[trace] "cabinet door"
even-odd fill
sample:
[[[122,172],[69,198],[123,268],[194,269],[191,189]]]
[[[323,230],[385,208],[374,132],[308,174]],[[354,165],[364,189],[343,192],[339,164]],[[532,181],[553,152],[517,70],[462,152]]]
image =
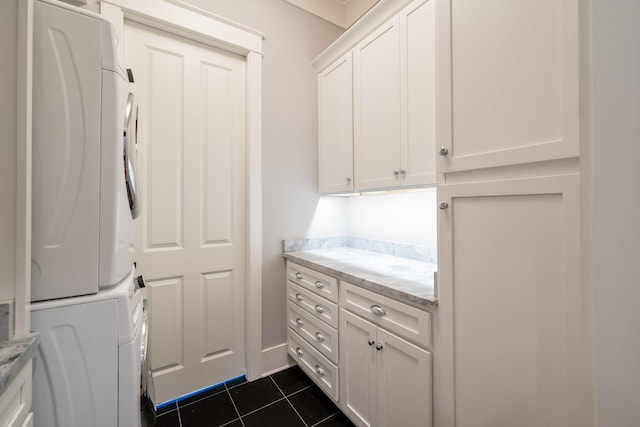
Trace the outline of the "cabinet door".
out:
[[[402,165],[401,172],[403,185],[435,184],[436,152],[436,86],[435,63],[435,0],[426,0],[412,3],[399,14],[401,38],[400,51],[401,58],[402,142],[401,147]]]
[[[369,322],[344,310],[341,310],[339,331],[340,341],[339,345],[340,351],[340,407],[358,426],[377,426],[377,398],[378,394],[377,352],[375,348],[376,332],[376,326]]]
[[[379,427],[393,427],[397,426],[412,427],[430,427],[432,423],[432,365],[430,353],[380,328],[377,334],[377,345],[382,347],[377,351],[378,355],[379,423]]]
[[[318,85],[319,125],[318,129],[319,177],[319,189],[320,193],[344,192],[353,190],[353,86],[352,53],[348,53],[321,72],[318,76]]]
[[[439,253],[440,377],[438,393],[443,405],[438,409],[442,427],[515,426],[577,427],[592,425],[588,420],[590,409],[584,405],[582,387],[586,365],[584,336],[588,323],[584,301],[588,301],[588,292],[580,287],[580,267],[579,180],[577,175],[560,176],[440,186],[439,196],[449,207],[439,212]]]
[[[399,40],[399,20],[397,15],[377,29],[354,48],[354,113],[355,185],[357,190],[382,188],[400,185],[400,153],[400,116],[400,63]]]
[[[480,1],[474,0],[445,0],[438,4],[438,131],[440,144],[448,148],[449,154],[441,158],[440,172],[447,172],[533,162],[577,156],[579,147],[579,91],[578,0],[513,1],[503,0]]]

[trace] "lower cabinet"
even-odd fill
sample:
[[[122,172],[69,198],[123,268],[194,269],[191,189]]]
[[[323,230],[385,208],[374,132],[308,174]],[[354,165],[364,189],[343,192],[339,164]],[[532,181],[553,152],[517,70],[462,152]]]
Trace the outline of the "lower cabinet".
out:
[[[432,331],[432,312],[420,309],[360,287],[288,261],[287,266],[288,287],[287,316],[288,353],[300,367],[340,408],[357,425],[371,427],[431,427],[433,423],[433,389]]]
[[[32,400],[32,362],[30,359],[0,396],[0,426],[5,427],[28,427],[33,425],[33,416],[31,412]]]
[[[432,423],[432,366],[431,353],[346,310],[341,309],[339,326],[340,336],[340,380],[341,408],[350,419],[360,426],[403,426],[430,427]]]

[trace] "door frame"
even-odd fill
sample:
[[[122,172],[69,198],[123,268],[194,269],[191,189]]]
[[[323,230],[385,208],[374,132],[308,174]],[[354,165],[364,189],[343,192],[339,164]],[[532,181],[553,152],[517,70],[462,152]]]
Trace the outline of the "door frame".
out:
[[[262,377],[262,178],[262,42],[265,34],[185,3],[181,0],[104,0],[100,2],[101,14],[111,20],[121,41],[125,19],[150,26],[157,29],[246,57],[246,105],[247,109],[246,138],[246,237],[245,290],[246,306],[245,315],[246,375],[249,382]],[[119,47],[122,54],[122,42]]]

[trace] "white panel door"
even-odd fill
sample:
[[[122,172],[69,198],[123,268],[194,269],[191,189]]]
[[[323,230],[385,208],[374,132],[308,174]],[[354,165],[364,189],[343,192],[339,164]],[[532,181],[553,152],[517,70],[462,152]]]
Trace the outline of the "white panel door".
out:
[[[582,406],[582,380],[585,364],[583,335],[586,325],[579,275],[580,226],[579,221],[579,181],[577,175],[562,176],[440,186],[439,197],[449,205],[439,216],[440,235],[439,260],[440,296],[439,300],[441,377],[439,391],[443,404],[438,415],[442,427],[539,427],[586,427],[588,413]]]
[[[354,155],[355,183],[356,189],[374,189],[400,185],[400,167],[401,163],[400,148],[401,125],[400,96],[400,66],[399,19],[395,16],[372,33],[354,48]]]
[[[438,85],[439,143],[450,151],[441,158],[440,172],[448,172],[578,156],[579,142],[579,91],[578,0],[542,0],[536,1],[514,0],[443,0],[438,8]]]
[[[125,61],[134,73],[136,96],[140,103],[139,152],[143,203],[136,242],[138,269],[145,277],[149,286],[150,318],[149,358],[155,387],[155,402],[160,403],[196,390],[245,373],[245,125],[245,58],[127,21],[125,28]]]
[[[344,192],[353,190],[353,79],[352,52],[348,53],[324,70],[318,74],[318,117],[319,189],[320,193]]]

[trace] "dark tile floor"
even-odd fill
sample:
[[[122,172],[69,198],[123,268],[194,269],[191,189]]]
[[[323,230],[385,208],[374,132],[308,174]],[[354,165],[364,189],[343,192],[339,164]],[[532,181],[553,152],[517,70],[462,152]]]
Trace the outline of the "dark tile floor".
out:
[[[295,365],[288,369],[250,383],[243,378],[224,383],[201,393],[160,408],[156,415],[148,404],[142,404],[142,427],[262,427],[352,427],[353,425],[340,411],[337,406]]]

